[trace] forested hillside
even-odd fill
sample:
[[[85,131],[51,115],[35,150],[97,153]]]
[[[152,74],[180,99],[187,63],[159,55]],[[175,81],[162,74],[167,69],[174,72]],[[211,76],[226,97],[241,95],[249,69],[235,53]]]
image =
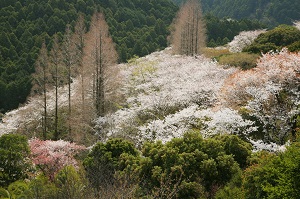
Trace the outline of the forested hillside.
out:
[[[12,2],[13,6],[7,0],[2,19],[15,18],[17,28],[19,23],[18,13],[33,4],[31,11],[19,19],[24,22],[19,32],[9,22],[3,21],[1,27],[1,54],[6,53],[2,58],[1,76],[6,77],[0,99],[18,101],[14,98],[8,98],[7,85],[12,85],[10,93],[22,90],[22,82],[18,86],[12,83],[19,81],[32,82],[31,94],[25,105],[0,116],[0,199],[34,198],[79,199],[119,198],[220,199],[273,199],[278,198],[299,199],[300,143],[300,21],[295,22],[293,26],[284,24],[275,28],[241,32],[230,42],[222,47],[212,48],[205,46],[205,22],[210,46],[223,44],[239,31],[255,29],[259,24],[248,19],[236,20],[226,18],[220,19],[209,14],[203,21],[197,0],[192,0],[180,8],[170,28],[170,46],[141,57],[133,56],[147,50],[152,45],[162,49],[168,34],[169,17],[154,17],[152,25],[135,24],[142,16],[134,21],[135,10],[148,14],[156,13],[158,1],[150,0],[119,1],[107,0],[94,7],[93,0],[86,1],[80,0],[73,3],[54,0],[49,3],[27,1],[27,3]],[[48,26],[53,15],[37,17],[43,11],[57,6],[52,13],[66,13],[53,17],[52,23],[61,25],[61,30]],[[40,29],[36,21],[45,22],[45,31]],[[148,44],[143,36],[149,34],[152,42]],[[131,49],[125,42],[132,35]],[[160,7],[173,5],[160,1]],[[67,13],[74,8],[74,19]],[[122,64],[122,54],[128,60]],[[126,10],[121,16],[117,15],[122,9]],[[157,33],[152,37],[148,31]],[[149,4],[148,10],[142,10]],[[119,61],[117,49],[121,58]]]
[[[80,12],[86,14],[86,23],[88,24],[92,15],[96,10],[104,12],[114,41],[117,45],[117,49],[120,55],[120,62],[125,61],[135,55],[142,56],[161,48],[165,48],[167,44],[168,27],[174,18],[177,8],[172,2],[155,0],[151,1],[130,0],[118,1],[110,1],[90,0],[86,1],[78,0],[56,0],[52,1],[40,0],[39,1],[33,0],[24,1],[12,0],[5,0],[1,2],[0,17],[0,101],[0,112],[4,112],[11,109],[15,108],[26,100],[31,88],[31,75],[34,71],[34,63],[42,43],[45,40],[49,50],[51,46],[52,36],[57,32],[61,39],[67,24],[74,25]]]
[[[292,0],[279,1],[277,0],[263,0],[265,1],[257,0],[201,0],[202,6],[204,13],[210,13],[216,16],[221,17],[228,17],[236,19],[247,18],[257,19],[273,27],[279,24],[290,24],[294,21],[300,19],[300,5],[298,1]],[[179,5],[186,0],[172,0]]]

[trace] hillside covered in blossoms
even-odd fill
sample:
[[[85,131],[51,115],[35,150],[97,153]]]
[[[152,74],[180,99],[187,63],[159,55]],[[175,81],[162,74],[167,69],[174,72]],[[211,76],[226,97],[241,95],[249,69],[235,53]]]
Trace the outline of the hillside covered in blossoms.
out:
[[[148,53],[141,57],[133,56],[124,63],[118,62],[118,51],[109,32],[110,28],[102,11],[96,12],[91,16],[89,27],[85,22],[85,16],[80,14],[73,28],[68,25],[64,34],[54,34],[51,46],[42,43],[34,65],[35,71],[31,77],[32,88],[26,102],[18,108],[0,115],[0,198],[55,198],[59,199],[88,198],[94,199],[105,198],[180,198],[227,199],[288,198],[297,199],[299,195],[300,147],[299,143],[300,123],[300,22],[295,22],[293,26],[283,24],[269,30],[265,29],[239,32],[227,45],[211,48],[206,46],[206,32],[200,4],[197,0],[190,0],[181,7],[170,29],[171,33],[168,39],[169,47]]]
[[[119,109],[95,120],[95,132],[103,142],[110,137],[122,137],[132,140],[137,143],[141,143],[147,140],[158,140],[169,141],[173,138],[182,136],[186,131],[193,130],[200,131],[204,137],[210,137],[217,134],[234,134],[242,136],[254,144],[265,143],[272,146],[285,144],[290,138],[293,127],[293,120],[297,119],[299,100],[299,89],[298,91],[300,56],[296,53],[290,53],[285,49],[277,53],[267,53],[257,60],[257,68],[245,71],[236,68],[218,64],[217,62],[204,56],[191,57],[171,54],[170,47],[162,51],[153,53],[145,57],[133,59],[127,64],[122,64],[118,66],[121,71],[123,83],[119,88],[118,95],[126,97],[121,103]],[[9,133],[19,128],[26,128],[26,124],[39,119],[39,114],[42,110],[37,99],[33,99],[26,105],[17,110],[7,113],[3,118],[1,125],[1,133]],[[60,95],[62,107],[67,100],[67,95]],[[50,97],[49,104],[54,109],[53,102]],[[73,85],[75,93],[76,89],[76,80]],[[65,92],[62,87],[60,92]]]

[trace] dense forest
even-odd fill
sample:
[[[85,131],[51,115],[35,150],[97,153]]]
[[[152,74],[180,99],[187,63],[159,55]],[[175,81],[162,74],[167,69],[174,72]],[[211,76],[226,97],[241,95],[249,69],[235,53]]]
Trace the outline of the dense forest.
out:
[[[290,24],[294,21],[299,19],[300,15],[299,11],[300,9],[300,5],[297,1],[291,0],[280,1],[276,0],[267,0],[263,1],[259,0],[201,0],[204,13],[210,13],[216,16],[221,18],[226,17],[226,18],[241,19],[245,18],[252,19],[256,19],[272,27],[276,26],[280,24]],[[179,5],[185,0],[172,0]]]
[[[172,21],[178,8],[172,3],[168,1],[103,1],[96,1],[92,0],[86,1],[53,1],[49,2],[44,0],[36,1],[5,1],[1,3],[0,17],[1,31],[0,46],[1,46],[0,61],[0,110],[1,112],[15,108],[21,103],[25,101],[31,88],[31,80],[30,76],[34,71],[34,63],[42,43],[45,39],[49,49],[51,45],[52,36],[56,33],[62,37],[67,24],[74,25],[80,11],[87,16],[86,23],[89,23],[91,16],[96,10],[100,10],[104,12],[114,41],[117,45],[117,49],[120,55],[120,60],[122,63],[134,55],[142,56],[159,49],[165,48],[167,44],[168,27]]]
[[[74,26],[80,12],[85,14],[86,24],[88,25],[92,14],[97,10],[104,12],[109,28],[110,33],[116,45],[119,56],[119,62],[125,62],[134,56],[143,56],[157,50],[165,48],[168,44],[167,37],[170,32],[170,26],[175,16],[178,7],[169,1],[142,1],[138,0],[118,1],[99,1],[95,0],[83,1],[53,1],[49,2],[44,0],[23,2],[14,0],[16,1],[4,1],[0,11],[0,30],[1,34],[0,43],[0,111],[2,113],[15,108],[24,103],[31,89],[31,75],[34,71],[34,64],[39,50],[44,40],[49,49],[51,48],[53,35],[56,33],[62,38],[67,24]],[[208,46],[216,46],[225,44],[231,40],[242,30],[252,30],[266,27],[257,21],[253,21],[245,19],[239,20],[226,20],[220,19],[212,15],[206,15],[207,36]]]

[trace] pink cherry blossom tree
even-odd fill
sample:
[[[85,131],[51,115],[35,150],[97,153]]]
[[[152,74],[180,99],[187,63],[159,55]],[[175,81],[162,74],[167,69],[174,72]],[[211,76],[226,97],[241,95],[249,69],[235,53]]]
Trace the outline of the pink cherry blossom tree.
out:
[[[266,30],[255,30],[253,31],[243,31],[238,34],[240,35],[235,36],[233,40],[229,43],[228,44],[229,49],[230,51],[235,53],[238,52],[242,52],[243,48],[244,48],[250,45],[260,34],[266,32]]]
[[[68,165],[72,165],[76,168],[78,167],[78,163],[74,156],[80,151],[85,149],[85,147],[77,144],[62,140],[55,141],[47,140],[44,141],[36,138],[32,138],[34,139],[29,140],[29,144],[31,152],[31,158],[33,163],[47,176],[53,181],[55,175],[64,167]]]
[[[265,141],[272,141],[280,144],[284,144],[290,132],[293,132],[293,124],[294,126],[296,116],[299,115],[300,94],[299,90],[300,76],[300,53],[291,53],[286,49],[281,50],[283,51],[277,53],[271,52],[263,55],[259,61],[256,68],[246,71],[238,71],[225,81],[223,89],[224,97],[224,101],[226,105],[232,108],[240,110],[249,117],[250,117],[260,124]]]

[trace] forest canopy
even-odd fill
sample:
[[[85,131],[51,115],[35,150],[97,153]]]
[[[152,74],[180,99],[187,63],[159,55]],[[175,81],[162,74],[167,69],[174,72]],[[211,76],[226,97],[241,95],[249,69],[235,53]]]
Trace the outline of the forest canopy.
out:
[[[149,1],[108,1],[90,0],[86,1],[78,0],[47,1],[43,0],[37,1],[33,0],[25,1],[15,1],[5,1],[1,3],[0,16],[0,94],[0,112],[4,112],[16,108],[20,103],[24,103],[31,89],[31,75],[34,71],[34,61],[44,40],[49,50],[51,48],[53,35],[58,34],[61,40],[68,23],[73,28],[80,12],[84,14],[88,25],[92,14],[96,11],[101,11],[105,14],[109,29],[117,48],[121,62],[125,62],[134,55],[143,56],[149,53],[167,47],[168,26],[172,22],[178,7],[169,1],[156,1],[158,0]]]
[[[267,0],[263,1],[259,0],[206,0],[201,0],[202,7],[205,14],[209,13],[221,18],[225,17],[229,18],[238,19],[243,19],[245,18],[258,20],[266,24],[271,27],[279,26],[277,25],[281,24],[292,24],[295,20],[299,20],[300,14],[299,16],[300,5],[297,1],[291,0],[280,1],[274,0]],[[180,5],[186,0],[173,0],[176,4]]]

